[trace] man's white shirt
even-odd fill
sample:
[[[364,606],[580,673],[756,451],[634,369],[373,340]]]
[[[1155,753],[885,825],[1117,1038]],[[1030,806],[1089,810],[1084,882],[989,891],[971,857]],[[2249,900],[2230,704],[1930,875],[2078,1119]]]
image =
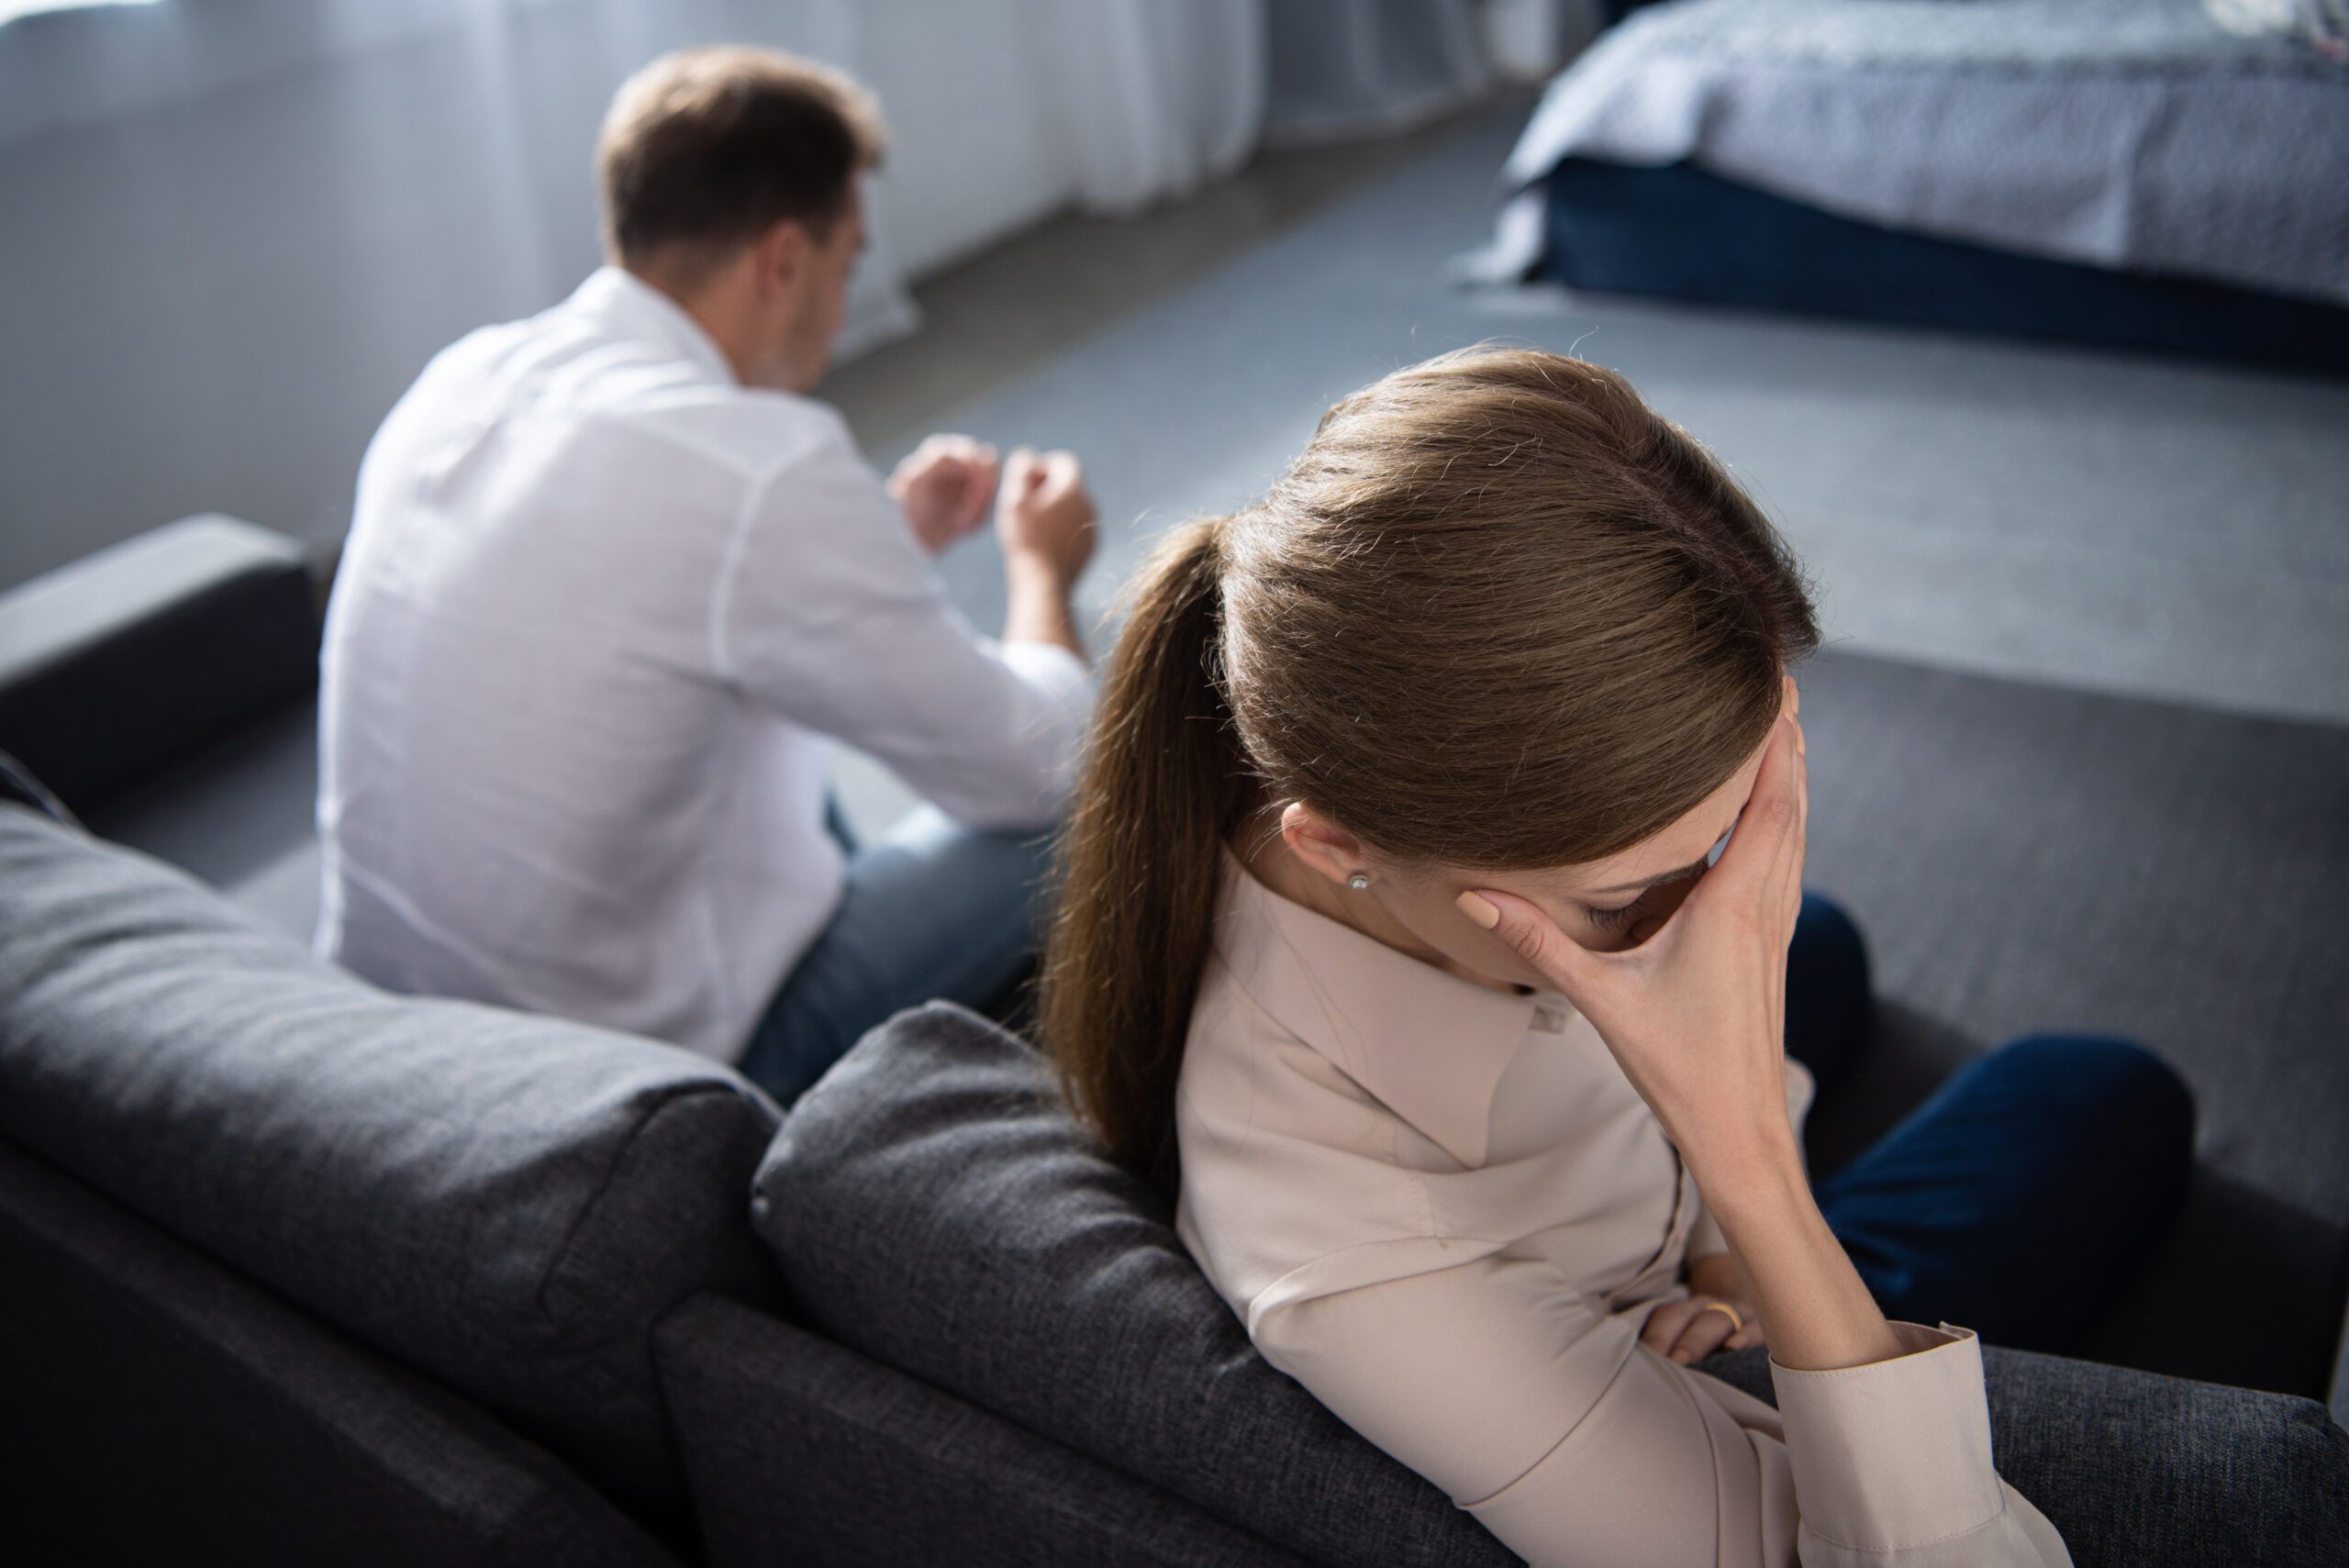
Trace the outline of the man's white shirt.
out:
[[[829,918],[841,895],[844,856],[824,825],[829,737],[867,751],[953,817],[984,828],[1043,829],[1070,787],[1093,694],[1085,662],[1058,647],[985,639],[950,604],[897,508],[827,405],[739,384],[716,342],[668,295],[609,267],[539,317],[474,332],[436,357],[376,433],[361,470],[352,525],[327,617],[321,690],[322,953],[387,987],[511,1005],[651,1036],[732,1061],[778,984]]]

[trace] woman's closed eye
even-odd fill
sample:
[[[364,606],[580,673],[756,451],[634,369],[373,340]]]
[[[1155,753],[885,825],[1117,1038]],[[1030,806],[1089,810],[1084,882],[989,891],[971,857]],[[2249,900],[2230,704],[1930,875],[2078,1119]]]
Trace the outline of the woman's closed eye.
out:
[[[1631,924],[1655,894],[1700,880],[1719,853],[1722,844],[1717,842],[1707,862],[1644,890],[1627,904],[1609,907],[1585,905],[1586,916],[1594,927],[1606,931],[1619,930]]]
[[[1611,908],[1586,906],[1586,915],[1594,926],[1603,930],[1616,930],[1629,925],[1648,898],[1644,893],[1628,904]]]

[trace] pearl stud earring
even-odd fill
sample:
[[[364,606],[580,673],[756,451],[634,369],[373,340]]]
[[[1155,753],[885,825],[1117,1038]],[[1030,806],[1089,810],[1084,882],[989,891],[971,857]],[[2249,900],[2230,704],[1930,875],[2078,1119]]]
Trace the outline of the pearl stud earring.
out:
[[[1366,890],[1370,885],[1371,880],[1367,873],[1357,871],[1349,877],[1347,884],[1351,889],[1357,892]]]

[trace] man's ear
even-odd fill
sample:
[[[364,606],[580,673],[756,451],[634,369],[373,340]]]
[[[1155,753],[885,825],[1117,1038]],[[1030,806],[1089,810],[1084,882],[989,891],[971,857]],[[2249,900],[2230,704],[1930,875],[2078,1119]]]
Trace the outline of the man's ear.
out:
[[[1337,884],[1344,884],[1351,876],[1364,870],[1362,842],[1306,803],[1292,801],[1282,809],[1279,825],[1283,840],[1291,853],[1303,864]]]
[[[753,244],[754,277],[762,299],[790,294],[799,287],[812,261],[813,240],[805,225],[794,217],[778,220],[757,238]]]

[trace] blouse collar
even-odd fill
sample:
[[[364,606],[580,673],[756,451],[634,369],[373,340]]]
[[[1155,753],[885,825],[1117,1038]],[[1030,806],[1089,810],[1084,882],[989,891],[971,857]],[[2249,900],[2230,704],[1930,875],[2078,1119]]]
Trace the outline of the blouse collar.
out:
[[[1486,1160],[1492,1106],[1497,1084],[1530,1029],[1537,1005],[1565,1006],[1563,997],[1547,992],[1516,995],[1497,991],[1421,962],[1270,890],[1226,848],[1214,946],[1239,986],[1265,1012],[1466,1167],[1478,1168]]]

